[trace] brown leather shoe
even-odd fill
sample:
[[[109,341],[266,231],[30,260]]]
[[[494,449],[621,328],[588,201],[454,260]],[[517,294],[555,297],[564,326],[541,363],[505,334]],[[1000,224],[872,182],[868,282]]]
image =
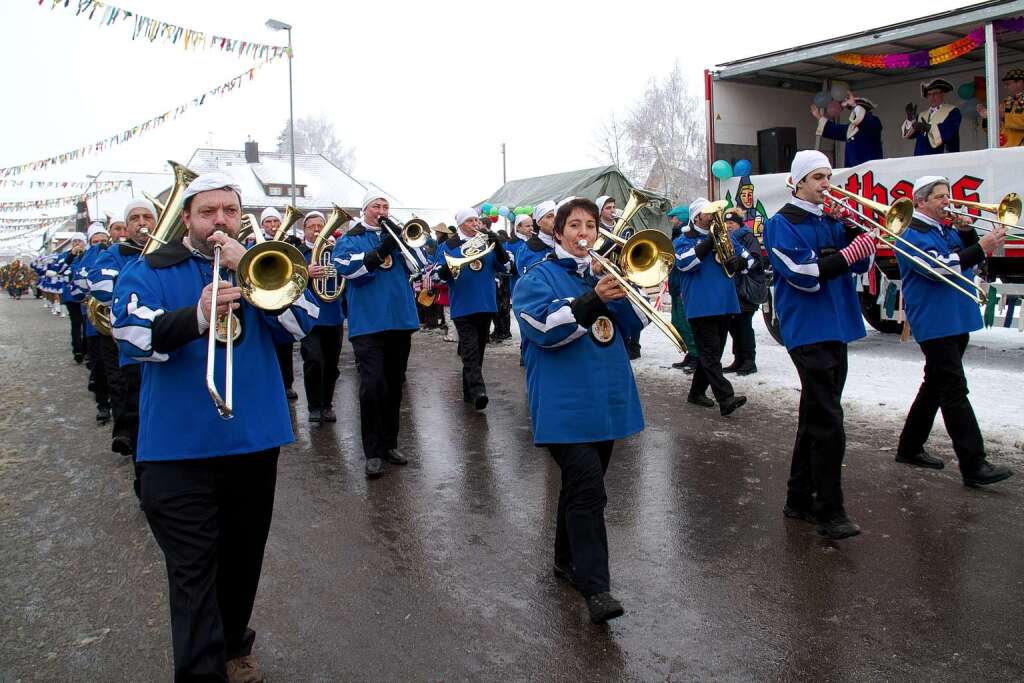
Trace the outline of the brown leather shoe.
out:
[[[226,661],[226,672],[228,677],[229,683],[264,683],[266,679],[264,674],[255,656],[251,654]]]

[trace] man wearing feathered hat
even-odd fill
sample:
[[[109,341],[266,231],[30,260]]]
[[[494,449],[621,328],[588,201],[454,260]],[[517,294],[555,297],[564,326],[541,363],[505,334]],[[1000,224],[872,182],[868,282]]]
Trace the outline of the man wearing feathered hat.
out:
[[[1002,108],[1000,114],[1000,147],[1014,147],[1024,145],[1024,69],[1015,68],[1007,71],[1002,80],[1007,85],[1008,95],[1002,102]],[[977,106],[977,111],[982,118],[988,118],[988,109],[980,102]]]
[[[952,84],[945,79],[937,78],[921,84],[922,97],[928,102],[929,108],[918,115],[916,104],[908,104],[906,110],[907,118],[902,127],[902,135],[906,139],[915,141],[914,156],[960,151],[959,129],[962,121],[962,114],[958,108],[945,102],[945,95],[953,90]]]

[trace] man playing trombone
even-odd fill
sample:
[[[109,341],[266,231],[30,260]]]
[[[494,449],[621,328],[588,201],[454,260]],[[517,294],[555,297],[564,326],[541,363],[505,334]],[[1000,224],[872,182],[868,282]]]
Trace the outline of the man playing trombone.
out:
[[[240,190],[229,176],[216,172],[200,175],[182,191],[182,219],[189,234],[148,254],[120,274],[113,292],[113,334],[125,356],[142,363],[138,457],[145,514],[154,536],[165,555],[169,585],[175,680],[236,680],[243,672],[248,680],[264,680],[251,653],[255,634],[249,626],[273,509],[279,448],[293,440],[288,406],[274,352],[274,341],[303,338],[318,312],[315,304],[301,296],[281,310],[265,311],[240,300],[241,288],[224,284],[212,302],[215,256],[226,271],[235,270],[246,249],[235,240],[241,221]],[[235,403],[233,419],[223,419],[211,402],[203,378],[208,362],[209,326],[220,327],[217,318],[234,314],[242,325],[233,347]],[[216,348],[213,359],[224,368],[228,347]]]
[[[462,384],[464,401],[472,404],[478,411],[486,408],[488,401],[482,366],[492,320],[497,310],[495,276],[509,272],[510,258],[497,235],[485,229],[475,210],[466,207],[456,214],[456,234],[439,246],[435,256],[439,274],[448,284],[452,320],[458,332],[458,353],[463,363]]]
[[[950,182],[941,176],[923,176],[915,182],[913,190],[914,211],[912,221],[901,236],[928,254],[931,258],[911,260],[901,253],[897,254],[906,314],[913,334],[925,357],[924,380],[907,416],[895,458],[899,462],[926,468],[943,469],[944,461],[924,451],[937,411],[941,412],[957,458],[964,483],[970,486],[994,484],[1011,476],[1013,472],[1005,466],[993,465],[987,462],[982,434],[968,397],[968,389],[962,359],[971,332],[983,327],[978,301],[947,285],[947,271],[952,268],[973,279],[973,268],[1005,242],[1005,227],[997,225],[980,240],[966,216],[955,216],[952,228],[943,224],[950,201]]]
[[[337,271],[347,282],[344,293],[348,315],[349,335],[358,368],[361,431],[366,477],[375,478],[383,474],[385,464],[406,465],[409,460],[397,449],[403,387],[411,344],[411,334],[420,328],[410,276],[419,275],[427,260],[421,249],[399,244],[402,238],[389,218],[389,201],[378,192],[370,191],[363,199],[362,219],[339,239],[332,253]]]

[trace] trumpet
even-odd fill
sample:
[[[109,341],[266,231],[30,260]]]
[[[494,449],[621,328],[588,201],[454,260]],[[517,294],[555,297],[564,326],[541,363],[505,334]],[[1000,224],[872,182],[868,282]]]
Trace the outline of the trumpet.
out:
[[[310,264],[323,266],[329,270],[328,274],[313,279],[312,284],[313,291],[320,300],[327,302],[334,302],[343,294],[345,286],[345,280],[339,277],[333,262],[328,238],[334,231],[353,218],[343,209],[335,204],[323,227],[315,240],[310,257]]]

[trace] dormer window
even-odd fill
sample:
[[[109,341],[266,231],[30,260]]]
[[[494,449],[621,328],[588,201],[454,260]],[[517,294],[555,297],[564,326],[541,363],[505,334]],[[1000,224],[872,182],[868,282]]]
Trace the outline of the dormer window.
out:
[[[267,195],[275,197],[291,196],[291,186],[282,184],[266,184],[267,191]],[[305,197],[305,185],[296,185],[296,197]]]

